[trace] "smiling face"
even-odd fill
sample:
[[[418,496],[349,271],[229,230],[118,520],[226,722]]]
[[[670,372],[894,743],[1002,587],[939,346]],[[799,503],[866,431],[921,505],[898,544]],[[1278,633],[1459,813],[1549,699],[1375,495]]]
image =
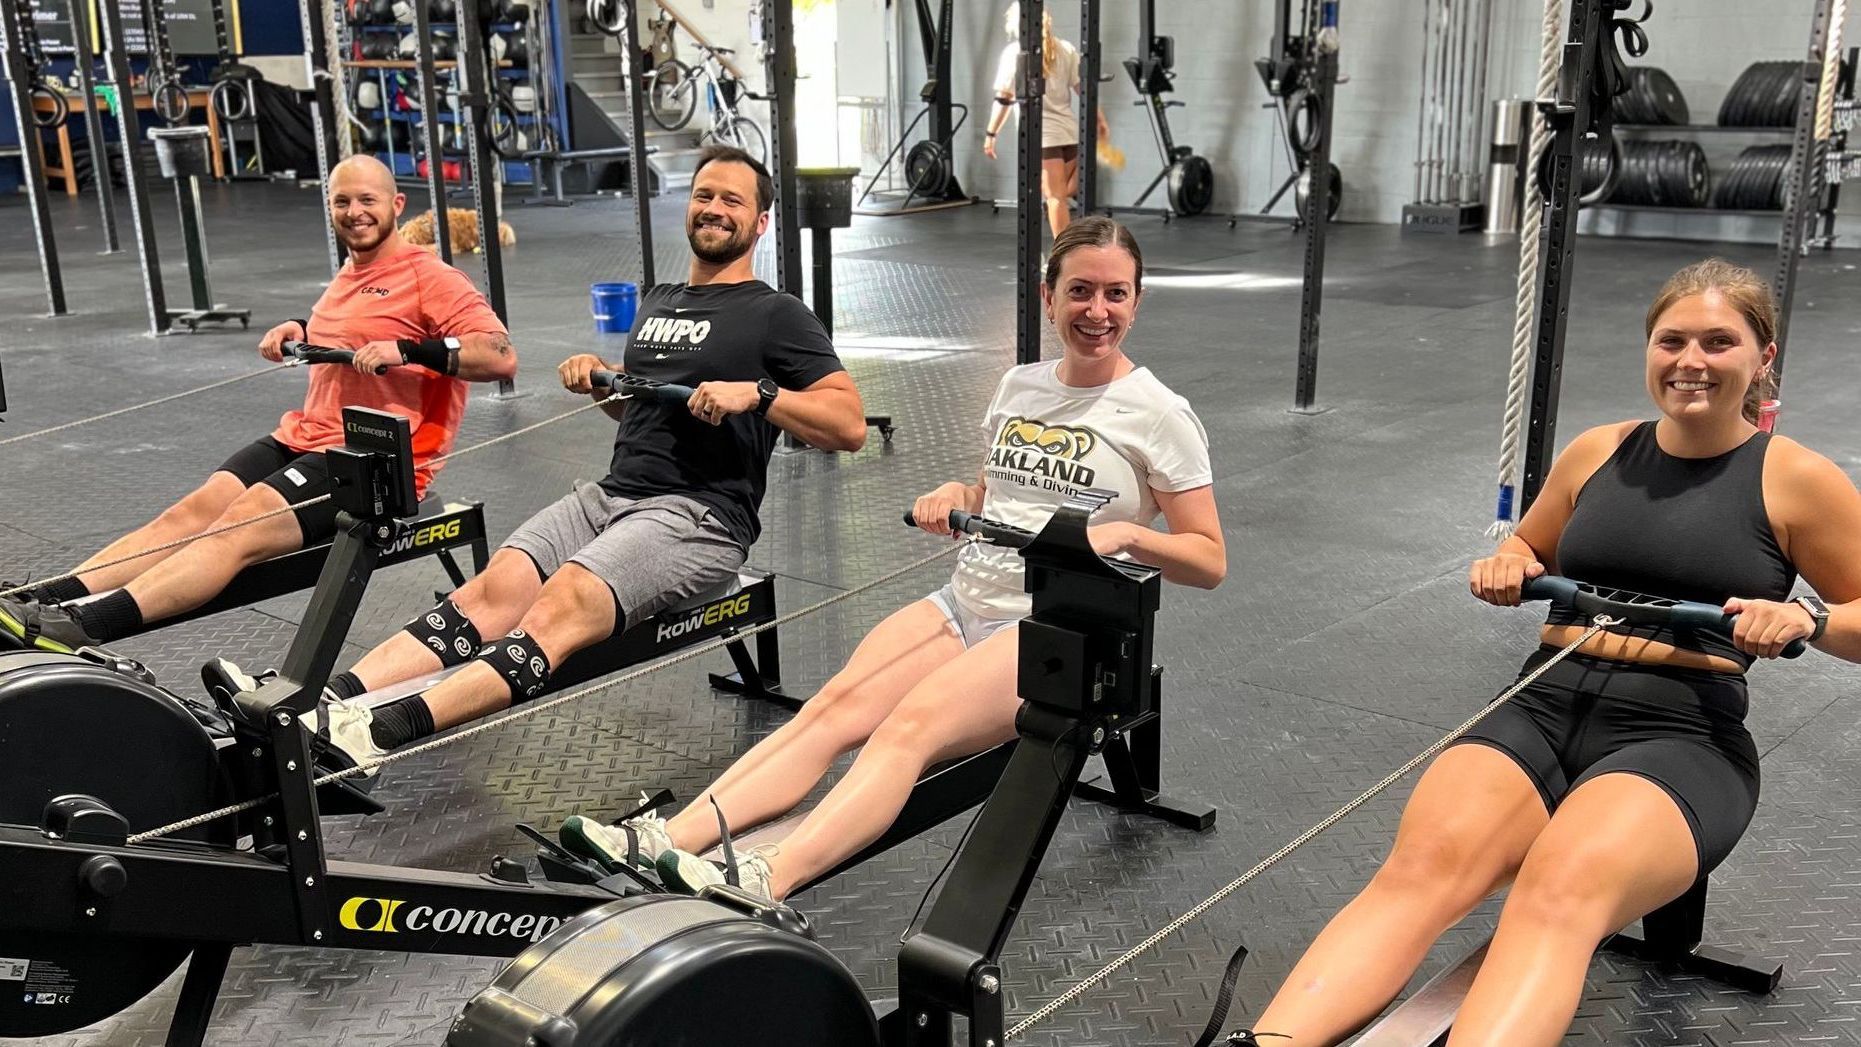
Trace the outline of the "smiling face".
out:
[[[330,219],[339,239],[350,252],[366,254],[377,249],[392,233],[405,205],[405,196],[397,191],[391,172],[374,157],[358,156],[344,161],[332,169],[329,181],[329,199]]]
[[[1137,312],[1140,296],[1137,261],[1123,248],[1115,244],[1106,246],[1086,245],[1068,250],[1060,260],[1059,273],[1052,286],[1042,285],[1043,302],[1067,352],[1092,361],[1116,354]]]
[[[1769,366],[1776,353],[1775,345],[1761,342],[1748,319],[1717,289],[1711,289],[1677,298],[1655,319],[1647,347],[1646,378],[1649,393],[1663,414],[1680,422],[1735,417],[1743,413],[1747,394],[1760,372]]]
[[[746,164],[724,160],[707,163],[695,176],[688,206],[687,231],[689,247],[697,258],[715,265],[727,265],[746,254],[766,228],[769,216],[758,209],[757,173]]]

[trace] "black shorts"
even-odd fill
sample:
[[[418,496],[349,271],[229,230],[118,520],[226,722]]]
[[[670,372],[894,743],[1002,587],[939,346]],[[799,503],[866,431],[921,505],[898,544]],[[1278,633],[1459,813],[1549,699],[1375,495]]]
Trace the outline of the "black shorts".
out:
[[[1079,147],[1076,143],[1062,146],[1044,146],[1041,151],[1042,160],[1047,160],[1051,159],[1066,162],[1077,162],[1079,154]]]
[[[296,506],[332,491],[333,485],[323,452],[298,453],[268,435],[238,450],[219,467],[218,471],[230,473],[248,488],[262,483],[278,491],[288,504]],[[295,513],[305,547],[318,544],[333,538],[338,509],[331,501],[325,501],[312,506],[298,508]]]
[[[1757,748],[1743,723],[1749,701],[1743,675],[1633,664],[1572,654],[1466,734],[1461,743],[1485,744],[1509,755],[1534,782],[1549,811],[1580,784],[1606,773],[1632,773],[1659,785],[1674,799],[1690,826],[1696,845],[1701,880],[1729,855],[1754,815],[1760,782]],[[1542,647],[1525,662],[1521,676],[1546,662],[1558,649]]]

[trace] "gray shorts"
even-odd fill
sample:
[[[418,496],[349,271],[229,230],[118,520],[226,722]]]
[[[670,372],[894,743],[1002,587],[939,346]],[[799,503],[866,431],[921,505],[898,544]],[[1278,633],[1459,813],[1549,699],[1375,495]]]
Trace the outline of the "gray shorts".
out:
[[[965,610],[955,596],[952,587],[948,584],[925,597],[940,610],[962,641],[966,649],[972,648],[1003,628],[1019,624],[1020,618],[1006,619],[985,618]]]
[[[687,600],[732,576],[745,560],[746,552],[705,505],[685,496],[671,495],[634,499],[613,496],[596,483],[578,482],[574,491],[526,520],[503,544],[529,556],[544,579],[554,574],[564,563],[573,562],[595,574],[609,585],[626,625],[636,624],[667,606]]]

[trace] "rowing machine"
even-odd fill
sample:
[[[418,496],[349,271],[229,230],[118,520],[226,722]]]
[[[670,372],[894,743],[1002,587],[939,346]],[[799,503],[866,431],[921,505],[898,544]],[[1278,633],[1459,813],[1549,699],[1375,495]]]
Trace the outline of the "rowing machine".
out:
[[[328,452],[341,529],[281,673],[256,689],[202,703],[78,656],[26,653],[0,655],[0,757],[10,769],[0,786],[0,952],[12,981],[0,998],[0,1036],[42,1036],[91,1025],[146,996],[192,955],[166,1042],[172,1047],[200,1045],[233,946],[257,943],[496,956],[513,956],[580,912],[619,896],[624,885],[547,886],[530,883],[521,864],[501,860],[481,876],[327,860],[324,852],[310,738],[299,722],[325,684],[373,569],[398,532],[394,522],[415,514],[411,433],[404,417],[345,407],[346,446]],[[242,800],[248,808],[186,829],[172,823]]]
[[[972,1047],[1003,1044],[1005,1019],[998,957],[1088,756],[1130,724],[1155,713],[1150,660],[1161,574],[1156,568],[1104,559],[1092,550],[1085,528],[1094,504],[1077,500],[1062,507],[1038,535],[978,518],[952,518],[953,525],[973,533],[985,530],[1022,549],[1034,612],[1020,624],[1018,745],[956,858],[947,883],[920,932],[907,939],[899,958],[900,1004],[882,1019],[838,960],[812,941],[805,919],[792,910],[727,886],[707,888],[698,898],[639,897],[620,900],[572,920],[523,954],[467,1006],[448,1036],[448,1047],[492,1047],[742,1043],[745,1030],[758,1029],[757,1042],[924,1046],[949,1043],[953,1016],[968,1016]]]

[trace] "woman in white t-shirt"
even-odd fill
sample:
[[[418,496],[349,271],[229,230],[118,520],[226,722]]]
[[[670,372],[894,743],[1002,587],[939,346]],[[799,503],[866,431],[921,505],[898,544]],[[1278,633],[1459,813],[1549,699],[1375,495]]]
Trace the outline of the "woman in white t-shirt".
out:
[[[738,855],[741,886],[775,901],[856,853],[888,829],[924,770],[937,763],[981,751],[1015,736],[1018,621],[1031,610],[1017,553],[974,544],[964,549],[949,585],[891,614],[863,639],[847,664],[787,723],[753,748],[679,815],[665,821],[649,813],[610,827],[593,818],[571,817],[562,828],[564,845],[612,867],[653,864],[674,890],[725,882],[722,870],[697,856],[720,840],[713,799],[733,830],[744,830],[786,814],[805,798],[842,753],[864,747],[849,771],[785,840]],[[1118,496],[1096,513],[1089,534],[1096,551],[1157,566],[1174,583],[1212,589],[1226,575],[1225,547],[1214,498],[1206,434],[1187,402],[1129,359],[1121,348],[1141,299],[1142,255],[1128,230],[1107,218],[1088,216],[1057,237],[1046,268],[1042,299],[1064,347],[1062,359],[1013,367],[1002,379],[984,420],[991,446],[976,483],[950,482],[917,499],[911,510],[923,530],[946,536],[952,508],[1037,530],[1067,498],[1085,488],[1110,489]],[[1152,526],[1161,513],[1168,531]]]
[[[1072,108],[1072,95],[1080,91],[1080,60],[1077,47],[1053,34],[1051,14],[1043,11],[1042,63],[1046,86],[1042,99],[1041,189],[1051,233],[1057,238],[1070,222],[1070,202],[1077,190],[1079,167],[1079,124]],[[984,138],[984,151],[990,160],[996,159],[997,136],[1014,107],[1020,17],[1018,2],[1009,3],[1005,17],[1010,42],[1002,52],[994,85],[996,96]],[[1109,140],[1109,129],[1101,107],[1096,116],[1100,141]]]

